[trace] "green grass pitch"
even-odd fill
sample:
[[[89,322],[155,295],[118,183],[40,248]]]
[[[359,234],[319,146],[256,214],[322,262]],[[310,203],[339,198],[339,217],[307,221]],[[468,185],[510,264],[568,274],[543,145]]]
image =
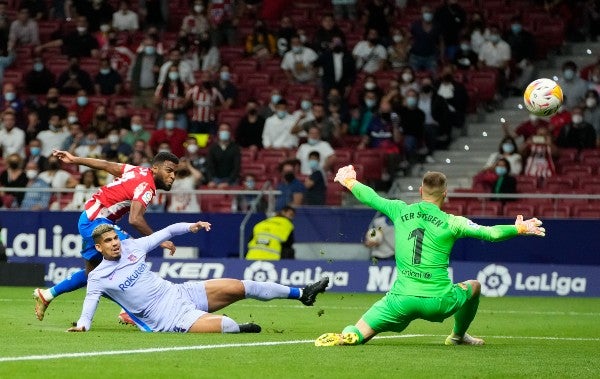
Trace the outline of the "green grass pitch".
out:
[[[84,291],[64,295],[51,305],[43,322],[34,319],[31,288],[0,287],[0,378],[249,378],[600,378],[600,299],[556,298],[482,298],[479,313],[470,330],[472,334],[486,338],[486,345],[481,347],[460,346],[446,347],[442,343],[452,327],[452,318],[439,325],[417,320],[402,334],[386,333],[364,346],[320,348],[313,346],[314,339],[324,332],[339,331],[348,324],[354,323],[379,296],[370,294],[330,293],[319,297],[314,307],[305,307],[295,301],[277,300],[265,303],[247,299],[222,311],[239,322],[253,321],[263,326],[263,332],[257,335],[199,335],[167,333],[143,333],[134,328],[119,325],[116,320],[119,308],[108,300],[101,300],[91,331],[86,333],[68,333],[64,331],[79,317]]]

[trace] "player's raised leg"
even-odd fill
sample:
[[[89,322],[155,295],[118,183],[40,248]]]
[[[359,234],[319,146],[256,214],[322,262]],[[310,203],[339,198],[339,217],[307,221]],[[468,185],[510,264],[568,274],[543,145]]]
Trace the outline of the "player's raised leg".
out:
[[[473,337],[466,333],[477,312],[481,290],[481,286],[479,282],[475,280],[469,280],[469,281],[458,284],[456,289],[459,297],[461,293],[467,298],[463,305],[454,315],[455,321],[453,331],[445,340],[445,345],[482,345],[485,343],[483,339]]]
[[[264,301],[276,299],[296,299],[300,301],[305,305],[312,306],[315,301],[318,294],[325,292],[329,282],[329,278],[325,277],[320,280],[303,288],[291,287],[285,286],[277,283],[267,282],[259,282],[248,280],[226,279],[218,279],[208,280],[204,282],[209,312],[217,311],[237,301],[248,298]]]

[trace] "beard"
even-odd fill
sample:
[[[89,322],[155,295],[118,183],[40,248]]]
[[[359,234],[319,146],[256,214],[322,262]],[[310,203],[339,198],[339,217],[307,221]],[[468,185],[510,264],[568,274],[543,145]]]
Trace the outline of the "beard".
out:
[[[155,178],[155,184],[157,189],[163,190],[170,191],[172,184],[168,184],[163,181],[163,180],[159,178]]]

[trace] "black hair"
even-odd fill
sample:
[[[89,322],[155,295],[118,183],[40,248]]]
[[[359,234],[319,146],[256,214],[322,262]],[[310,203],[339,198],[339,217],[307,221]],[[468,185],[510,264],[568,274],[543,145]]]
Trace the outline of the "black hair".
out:
[[[319,161],[320,159],[320,154],[317,150],[309,152],[308,157],[308,158],[312,158],[314,157],[318,159]]]
[[[156,165],[161,164],[167,161],[169,161],[175,164],[179,164],[179,159],[177,156],[170,152],[158,152],[154,157],[151,164]]]

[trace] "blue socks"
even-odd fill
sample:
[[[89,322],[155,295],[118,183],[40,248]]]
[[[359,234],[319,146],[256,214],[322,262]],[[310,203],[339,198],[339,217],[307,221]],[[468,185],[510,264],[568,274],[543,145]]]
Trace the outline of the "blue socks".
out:
[[[60,295],[64,293],[71,292],[78,289],[86,286],[87,282],[87,276],[85,270],[81,270],[74,273],[68,278],[62,281],[51,288],[50,289],[51,294],[55,297]]]
[[[265,301],[278,298],[299,299],[301,295],[301,292],[299,288],[285,286],[277,283],[265,282],[259,282],[247,280],[241,280],[245,288],[245,294],[246,298],[250,298]]]

